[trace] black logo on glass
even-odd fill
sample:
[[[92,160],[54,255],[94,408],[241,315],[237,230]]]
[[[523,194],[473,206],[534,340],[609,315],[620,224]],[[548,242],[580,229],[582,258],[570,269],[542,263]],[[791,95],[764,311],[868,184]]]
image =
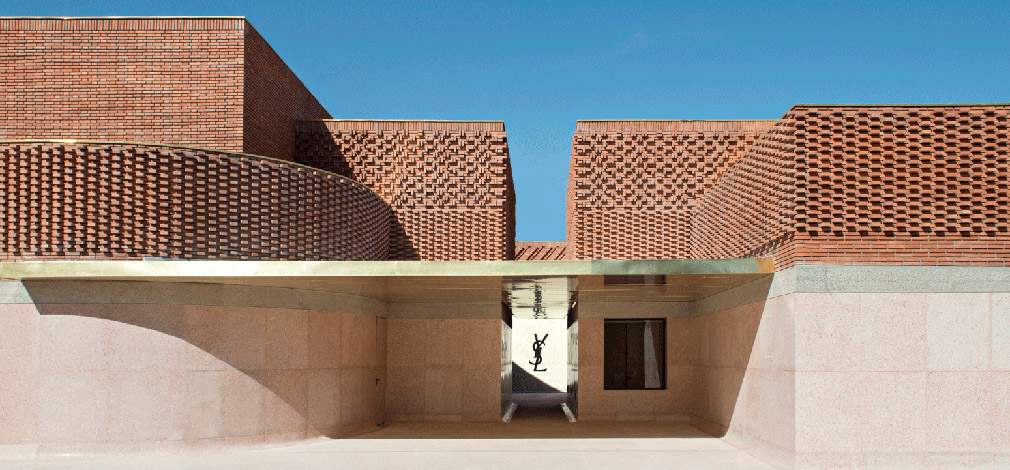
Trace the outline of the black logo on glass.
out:
[[[534,371],[546,371],[546,368],[542,369],[538,369],[538,367],[542,362],[542,350],[543,346],[548,334],[545,334],[542,339],[538,339],[535,333],[534,338],[535,340],[532,347],[534,351],[535,357],[534,361],[529,361],[530,364],[534,365]]]

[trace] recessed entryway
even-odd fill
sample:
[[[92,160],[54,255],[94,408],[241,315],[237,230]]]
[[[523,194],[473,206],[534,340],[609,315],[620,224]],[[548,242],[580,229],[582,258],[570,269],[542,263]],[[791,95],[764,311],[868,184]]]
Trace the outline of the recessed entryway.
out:
[[[503,280],[502,328],[502,415],[505,422],[515,419],[549,419],[553,417],[574,422],[577,415],[577,322],[576,279],[570,276]]]

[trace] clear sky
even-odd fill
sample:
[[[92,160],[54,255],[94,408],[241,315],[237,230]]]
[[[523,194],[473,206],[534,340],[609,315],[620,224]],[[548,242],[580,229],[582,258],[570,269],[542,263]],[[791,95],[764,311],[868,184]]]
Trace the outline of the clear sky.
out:
[[[335,118],[503,120],[507,128],[517,199],[517,239],[522,240],[564,240],[565,190],[572,135],[577,119],[775,119],[795,103],[895,103],[1010,102],[1010,2],[749,2],[629,2],[617,3],[514,1],[444,3],[418,0],[399,3],[303,1],[47,1],[0,1],[0,16],[222,15],[247,17]]]

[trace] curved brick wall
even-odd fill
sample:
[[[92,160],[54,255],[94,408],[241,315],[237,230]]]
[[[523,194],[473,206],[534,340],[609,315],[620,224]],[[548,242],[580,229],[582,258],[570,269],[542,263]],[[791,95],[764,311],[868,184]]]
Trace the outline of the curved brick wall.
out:
[[[694,218],[695,254],[699,257],[736,257],[759,253],[775,253],[781,267],[795,263],[870,264],[957,264],[1006,265],[1010,255],[1010,126],[1010,105],[838,106],[797,105],[784,116],[779,125],[737,163],[700,201]]]
[[[576,259],[655,259],[691,257],[691,214],[697,198],[765,132],[774,125],[775,121],[578,121],[573,141],[567,198],[567,234],[569,257]]]
[[[387,258],[390,209],[380,197],[356,182],[322,171],[260,157],[198,149],[142,144],[108,143],[0,142],[0,171],[7,175],[7,182],[0,187],[0,224],[4,235],[0,244],[0,260],[35,259],[137,259],[147,257],[195,259],[349,260],[379,260]]]

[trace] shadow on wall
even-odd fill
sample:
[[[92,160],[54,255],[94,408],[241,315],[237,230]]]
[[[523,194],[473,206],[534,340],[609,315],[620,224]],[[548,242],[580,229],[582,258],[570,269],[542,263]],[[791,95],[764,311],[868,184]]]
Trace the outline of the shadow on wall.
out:
[[[391,230],[389,240],[389,259],[394,260],[421,260],[420,255],[408,235],[405,226],[394,209],[390,219],[390,226]]]
[[[513,362],[512,369],[513,393],[542,393],[547,392],[554,393],[563,391],[544,382]]]
[[[768,388],[766,382],[776,380],[772,356],[779,354],[774,348],[790,349],[783,334],[791,338],[791,319],[785,321],[777,311],[780,302],[776,299],[766,300],[771,283],[771,275],[743,286],[694,302],[694,317],[666,317],[666,390],[605,390],[604,322],[607,312],[595,312],[592,303],[582,305],[591,316],[579,318],[579,416],[582,421],[633,420],[687,420],[709,434],[721,437],[734,430],[744,429],[750,432],[760,421],[779,416],[779,410],[765,406],[791,397],[776,397],[780,390]],[[635,307],[629,304],[618,308],[633,313]],[[779,323],[788,332],[777,333]]]
[[[38,311],[22,318],[28,327],[33,322],[39,351],[32,374],[38,374],[36,416],[25,417],[36,430],[33,439],[41,444],[38,454],[61,452],[60,445],[102,453],[145,442],[158,446],[249,444],[292,441],[317,436],[340,437],[371,429],[383,421],[384,391],[385,320],[372,315],[271,307],[120,303],[83,303],[99,289],[117,288],[111,282],[62,288],[43,282],[23,282]],[[159,299],[163,283],[132,282],[118,288],[132,290],[123,297]],[[221,286],[190,284],[194,298],[178,298],[178,302],[198,303],[220,297]],[[304,296],[304,292],[284,289],[287,296]],[[103,293],[96,302],[107,302],[111,294]],[[79,298],[67,304],[69,291]]]
[[[753,441],[764,441],[778,447],[792,449],[792,431],[794,420],[792,386],[793,327],[791,295],[767,299],[772,279],[768,277],[711,297],[696,304],[701,315],[690,318],[688,328],[677,338],[690,346],[689,362],[693,377],[692,423],[707,432],[719,437],[728,436]]]
[[[391,207],[388,260],[421,260],[420,255],[407,233],[406,227],[397,213],[393,194],[389,194],[383,183],[393,176],[380,172],[392,170],[386,165],[363,165],[359,162],[352,164],[352,158],[330,138],[314,139],[315,134],[307,133],[300,136],[303,155],[295,159],[298,163],[338,174],[359,182],[368,187],[387,203]],[[314,146],[320,146],[318,154],[312,154],[309,149]]]

